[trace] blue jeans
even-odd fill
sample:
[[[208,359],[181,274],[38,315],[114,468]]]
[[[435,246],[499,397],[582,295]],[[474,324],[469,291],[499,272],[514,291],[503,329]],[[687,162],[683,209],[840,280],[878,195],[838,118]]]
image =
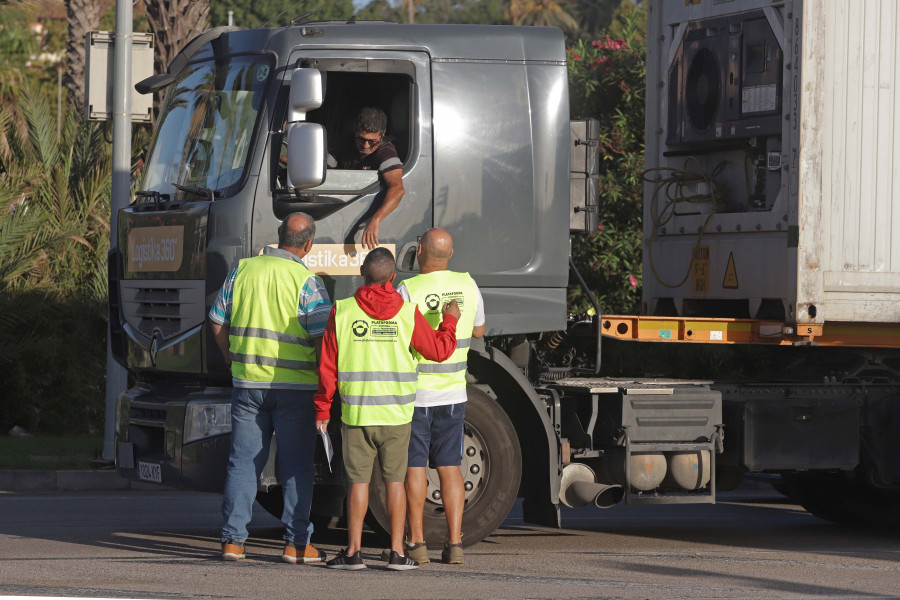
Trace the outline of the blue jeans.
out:
[[[251,519],[259,477],[268,459],[273,430],[276,436],[278,473],[284,496],[282,519],[285,529],[284,540],[300,545],[308,544],[314,527],[309,521],[314,479],[314,453],[316,438],[313,391],[273,389],[233,388],[231,414],[232,422],[231,445],[222,507],[224,520],[221,539],[243,543],[248,537],[247,526]]]

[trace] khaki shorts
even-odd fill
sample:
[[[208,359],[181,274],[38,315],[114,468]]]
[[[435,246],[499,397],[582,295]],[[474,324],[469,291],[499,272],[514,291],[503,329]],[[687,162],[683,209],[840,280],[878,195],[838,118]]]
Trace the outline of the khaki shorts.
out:
[[[342,445],[345,468],[350,482],[361,484],[370,482],[373,467],[376,455],[380,464],[382,477],[385,482],[403,482],[406,475],[411,424],[407,423],[402,425],[380,426],[356,426],[342,425]]]

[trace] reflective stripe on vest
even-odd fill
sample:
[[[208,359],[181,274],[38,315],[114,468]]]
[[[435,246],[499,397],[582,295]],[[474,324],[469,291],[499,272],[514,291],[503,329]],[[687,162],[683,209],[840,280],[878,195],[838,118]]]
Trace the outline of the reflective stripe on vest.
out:
[[[300,263],[276,256],[262,255],[240,260],[234,284],[232,312],[229,334],[233,377],[244,381],[279,384],[283,387],[316,390],[318,382],[317,366],[313,341],[298,320],[297,315],[300,296],[307,279],[315,276]]]
[[[407,302],[392,319],[382,320],[372,318],[359,307],[354,297],[337,301],[335,313],[335,332],[338,348],[338,388],[342,401],[342,422],[352,426],[385,425],[401,425],[412,421],[417,382],[416,361],[409,348],[415,324],[415,304]]]
[[[403,282],[409,294],[410,300],[418,305],[420,310],[434,329],[438,328],[442,319],[442,307],[453,299],[457,300],[461,313],[457,326],[457,348],[447,360],[441,363],[430,361],[417,354],[419,374],[418,389],[423,390],[444,391],[465,390],[467,360],[477,307],[477,287],[469,274],[442,270],[418,275]]]

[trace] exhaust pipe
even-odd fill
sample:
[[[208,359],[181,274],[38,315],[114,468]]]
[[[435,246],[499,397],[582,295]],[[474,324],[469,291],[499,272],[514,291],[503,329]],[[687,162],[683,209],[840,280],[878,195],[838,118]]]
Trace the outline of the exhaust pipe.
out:
[[[566,505],[572,507],[580,507],[591,503],[600,508],[609,508],[619,503],[624,496],[624,489],[619,485],[607,485],[593,482],[581,481],[577,481],[570,484],[566,491]]]
[[[609,508],[621,501],[624,496],[624,489],[619,485],[609,485],[596,482],[595,475],[591,468],[581,463],[572,463],[564,467],[560,488],[560,501],[567,507],[576,508],[592,504],[599,508]]]

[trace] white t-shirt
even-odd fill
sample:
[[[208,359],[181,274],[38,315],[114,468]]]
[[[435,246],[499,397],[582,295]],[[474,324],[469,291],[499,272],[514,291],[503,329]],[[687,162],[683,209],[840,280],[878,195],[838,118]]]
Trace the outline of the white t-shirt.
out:
[[[446,391],[424,390],[417,390],[415,407],[429,407],[453,404],[465,402],[467,399],[466,390],[460,390]],[[477,327],[485,324],[485,315],[483,298],[476,284],[475,286],[477,301],[475,318],[473,325]],[[400,294],[404,301],[410,302],[409,292],[402,282],[396,289]],[[472,332],[468,332],[470,336]]]

